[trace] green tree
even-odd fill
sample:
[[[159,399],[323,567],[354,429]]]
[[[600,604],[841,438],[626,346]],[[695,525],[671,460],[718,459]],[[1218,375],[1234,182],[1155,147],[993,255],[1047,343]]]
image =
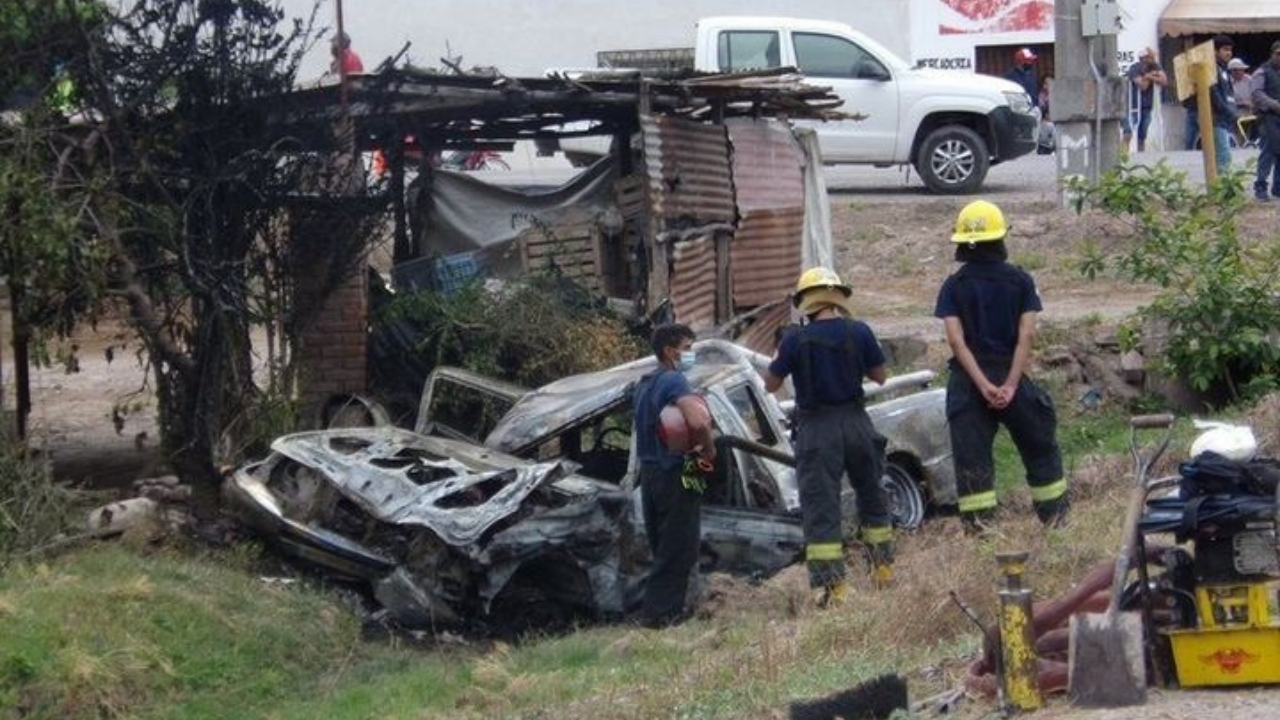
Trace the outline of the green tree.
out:
[[[1162,291],[1140,314],[1169,329],[1162,359],[1165,367],[1196,390],[1233,401],[1241,399],[1249,385],[1260,388],[1273,387],[1280,369],[1280,346],[1274,337],[1280,321],[1280,242],[1249,242],[1241,237],[1239,223],[1242,211],[1251,203],[1241,174],[1226,176],[1203,191],[1190,188],[1185,173],[1175,171],[1162,162],[1156,166],[1122,166],[1092,185],[1079,183],[1075,186],[1077,211],[1089,205],[1126,222],[1133,232],[1118,243],[1087,243],[1082,270],[1089,278],[1113,266],[1124,277],[1157,285]]]
[[[56,137],[51,155],[93,185],[76,217],[83,225],[76,247],[99,248],[108,259],[102,281],[106,298],[123,302],[131,325],[147,349],[159,404],[162,441],[175,470],[212,500],[220,463],[237,461],[224,450],[243,446],[236,438],[261,402],[289,393],[290,387],[260,388],[254,380],[250,330],[256,323],[295,331],[315,314],[316,301],[294,301],[293,279],[305,251],[310,271],[322,277],[320,297],[353,271],[375,223],[366,200],[361,211],[335,212],[327,197],[364,189],[362,180],[352,180],[352,162],[310,156],[279,135],[269,120],[273,103],[291,91],[301,54],[312,42],[309,22],[286,24],[279,4],[271,0],[137,0],[101,22],[83,22],[85,1],[64,0],[71,13],[78,52],[57,62],[72,82],[78,121]],[[327,243],[291,244],[282,227],[317,224],[316,216],[325,217]],[[29,74],[49,65],[47,54],[32,56]],[[51,178],[59,169],[47,156],[42,172]],[[287,380],[290,374],[273,372],[267,377]]]

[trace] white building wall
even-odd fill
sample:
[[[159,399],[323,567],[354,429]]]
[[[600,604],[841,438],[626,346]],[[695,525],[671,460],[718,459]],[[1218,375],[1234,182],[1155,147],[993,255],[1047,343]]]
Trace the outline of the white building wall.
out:
[[[595,67],[595,51],[693,46],[695,21],[713,15],[770,15],[832,20],[848,23],[905,58],[909,56],[908,7],[913,0],[383,0],[344,0],[344,25],[368,71],[410,41],[409,57],[419,66],[440,67],[439,58],[447,53],[462,56],[464,67],[493,65],[510,76],[538,76],[551,67]],[[313,77],[326,70],[329,60],[327,43],[323,43],[305,57],[302,77]],[[283,0],[282,5],[292,17],[306,17],[315,0]],[[333,0],[325,0],[320,11],[321,25],[336,27]]]
[[[1005,45],[1013,46],[1052,43],[1054,38],[1054,2],[1049,0],[909,0],[910,50],[908,54],[911,60],[944,69],[973,69],[976,46]],[[1122,68],[1135,61],[1143,47],[1156,47],[1158,19],[1171,0],[1120,0],[1124,28],[1118,38],[1118,60]]]

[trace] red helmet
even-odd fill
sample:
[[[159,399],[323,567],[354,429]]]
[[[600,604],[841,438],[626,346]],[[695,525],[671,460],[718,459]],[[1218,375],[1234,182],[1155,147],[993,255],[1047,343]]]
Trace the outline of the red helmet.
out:
[[[658,430],[659,441],[670,453],[682,455],[690,451],[693,440],[683,412],[677,405],[671,404],[663,408],[659,415]],[[704,414],[704,421],[709,423],[711,419],[709,408],[704,397],[697,395],[693,395]]]
[[[1037,60],[1037,55],[1028,48],[1024,47],[1016,51],[1014,59],[1016,64],[1033,63]]]

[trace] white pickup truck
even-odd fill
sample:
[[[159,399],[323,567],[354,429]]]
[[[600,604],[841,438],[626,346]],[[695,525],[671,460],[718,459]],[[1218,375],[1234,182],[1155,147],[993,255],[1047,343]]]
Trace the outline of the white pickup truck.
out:
[[[867,116],[861,121],[803,122],[816,128],[826,164],[867,164],[881,167],[913,165],[930,191],[952,195],[978,192],[991,165],[1017,158],[1035,149],[1038,118],[1033,101],[1018,84],[990,76],[914,68],[878,43],[842,23],[807,19],[745,16],[705,18],[697,23],[694,69],[701,72],[724,73],[795,66],[815,84],[829,86],[845,101],[840,110]],[[561,141],[566,152],[589,150],[587,143],[575,149],[569,141]],[[642,52],[618,52],[615,56],[641,58]]]

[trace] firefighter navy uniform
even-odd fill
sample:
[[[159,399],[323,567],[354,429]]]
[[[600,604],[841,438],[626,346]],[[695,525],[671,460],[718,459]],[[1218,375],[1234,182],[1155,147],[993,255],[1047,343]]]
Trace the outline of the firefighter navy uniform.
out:
[[[871,329],[864,323],[843,317],[816,320],[785,335],[768,372],[780,380],[792,375],[796,395],[797,417],[796,442],[797,474],[811,587],[844,590],[845,567],[842,543],[841,478],[847,474],[856,493],[862,536],[883,579],[891,579],[891,513],[881,484],[885,439],[875,430],[864,406],[862,379],[868,370],[884,366],[885,358]]]
[[[957,357],[952,356],[947,391],[946,408],[959,497],[959,511],[965,519],[976,520],[997,508],[994,480],[993,443],[999,424],[1007,428],[1021,458],[1037,516],[1046,523],[1054,522],[1067,510],[1068,498],[1060,449],[1056,437],[1056,413],[1050,396],[1023,373],[1007,406],[993,407]],[[1039,313],[1043,308],[1033,279],[1028,273],[1004,260],[1004,218],[994,206],[980,201],[972,203],[983,222],[966,224],[966,213],[974,214],[970,207],[962,211],[954,241],[980,250],[975,256],[957,252],[957,259],[966,260],[959,270],[945,280],[938,295],[935,314],[938,318],[957,318],[963,330],[963,341],[983,375],[995,386],[1003,386],[1010,372],[1020,337],[1020,323],[1025,313]]]

